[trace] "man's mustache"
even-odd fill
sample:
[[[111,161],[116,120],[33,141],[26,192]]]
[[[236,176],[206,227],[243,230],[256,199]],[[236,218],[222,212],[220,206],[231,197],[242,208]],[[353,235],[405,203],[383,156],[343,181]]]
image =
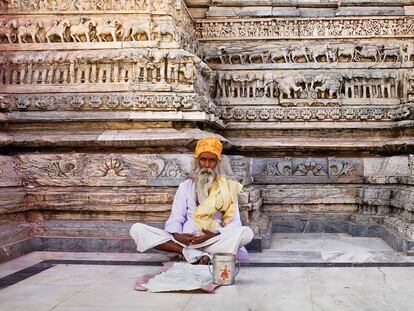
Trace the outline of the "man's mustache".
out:
[[[204,168],[200,170],[200,174],[207,174],[211,175],[213,174],[213,170],[209,168]]]

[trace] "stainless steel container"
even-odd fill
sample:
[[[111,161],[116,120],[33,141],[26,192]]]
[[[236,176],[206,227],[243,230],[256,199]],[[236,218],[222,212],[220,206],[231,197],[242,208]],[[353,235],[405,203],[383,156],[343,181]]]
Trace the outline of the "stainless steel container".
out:
[[[235,256],[231,253],[217,253],[213,255],[212,261],[209,262],[209,270],[213,277],[213,283],[220,285],[231,285],[235,282],[235,277],[238,273],[240,269],[239,264],[236,269],[236,260]],[[212,270],[210,269],[212,264]]]

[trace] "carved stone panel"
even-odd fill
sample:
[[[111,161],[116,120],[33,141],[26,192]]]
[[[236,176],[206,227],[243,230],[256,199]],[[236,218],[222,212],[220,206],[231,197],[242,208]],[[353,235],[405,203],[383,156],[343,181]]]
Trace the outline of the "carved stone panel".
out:
[[[257,19],[217,20],[199,21],[197,24],[200,40],[226,40],[283,39],[290,38],[294,39],[307,38],[342,38],[353,37],[357,38],[382,37],[409,37],[414,35],[413,25],[414,21],[412,17],[402,17],[380,18],[369,16],[371,17],[347,18],[329,18],[311,19],[287,18]]]
[[[323,158],[295,158],[288,157],[284,158],[254,158],[252,172],[255,183],[278,184],[305,183],[344,183],[361,181],[363,177],[363,166],[361,160],[354,158],[337,158],[333,157]]]
[[[5,187],[21,186],[22,185],[22,181],[21,177],[17,174],[16,169],[15,161],[13,156],[0,156],[0,187]],[[0,189],[2,192],[1,188]]]

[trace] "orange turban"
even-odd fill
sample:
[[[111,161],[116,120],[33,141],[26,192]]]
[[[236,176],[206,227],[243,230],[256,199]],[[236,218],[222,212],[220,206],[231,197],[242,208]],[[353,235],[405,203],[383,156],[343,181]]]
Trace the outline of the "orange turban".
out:
[[[214,137],[207,137],[209,138],[200,139],[197,143],[195,150],[195,158],[198,158],[201,153],[205,152],[209,152],[215,154],[220,161],[220,158],[223,146],[219,139],[218,139]]]

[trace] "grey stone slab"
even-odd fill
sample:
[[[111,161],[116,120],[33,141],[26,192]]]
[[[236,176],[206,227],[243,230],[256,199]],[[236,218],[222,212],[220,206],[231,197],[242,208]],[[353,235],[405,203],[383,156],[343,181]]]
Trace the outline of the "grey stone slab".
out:
[[[206,16],[211,17],[261,17],[272,16],[272,7],[253,7],[255,6],[250,7],[246,7],[210,7],[208,11],[206,12]]]
[[[257,261],[262,261],[266,260],[270,262],[282,262],[287,263],[292,262],[311,262],[322,261],[321,253],[318,251],[278,251],[273,249],[271,250],[267,250],[260,254],[260,257],[256,257],[256,260],[252,255],[250,259],[252,262]]]
[[[0,262],[4,262],[4,261],[19,257],[33,250],[33,239],[31,238],[28,238],[21,240],[8,244],[4,245],[0,247]]]
[[[313,233],[341,233],[349,231],[349,226],[348,222],[341,221],[335,222],[320,222],[316,221],[296,222],[281,222],[273,221],[273,232],[290,232]]]
[[[283,233],[292,232],[303,232],[304,228],[305,228],[306,224],[305,222],[283,222],[273,221],[272,224],[272,231],[275,232],[285,232]]]
[[[300,17],[334,17],[336,13],[336,10],[333,8],[298,8],[299,13]]]
[[[358,6],[353,7],[349,6],[349,7],[339,7],[336,13],[337,16],[373,16],[371,15],[378,16],[386,16],[393,15],[398,16],[405,15],[405,12],[403,7],[369,7],[365,6],[361,7],[356,7]]]
[[[293,7],[274,7],[272,10],[272,15],[276,17],[295,17],[300,16],[300,13],[298,9]]]

